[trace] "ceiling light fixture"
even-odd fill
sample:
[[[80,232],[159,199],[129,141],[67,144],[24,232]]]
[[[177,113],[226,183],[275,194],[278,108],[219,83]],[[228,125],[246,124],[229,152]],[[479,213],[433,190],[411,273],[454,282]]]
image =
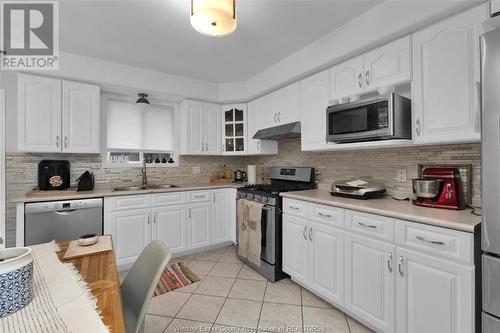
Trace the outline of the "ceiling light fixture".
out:
[[[237,25],[236,20],[235,0],[191,0],[191,16],[190,21],[193,28],[202,34],[213,37],[221,37],[229,35],[235,30]]]
[[[139,93],[138,96],[138,98],[136,102],[137,105],[141,111],[146,111],[149,107],[150,102],[149,102],[148,98],[148,94],[143,93]]]

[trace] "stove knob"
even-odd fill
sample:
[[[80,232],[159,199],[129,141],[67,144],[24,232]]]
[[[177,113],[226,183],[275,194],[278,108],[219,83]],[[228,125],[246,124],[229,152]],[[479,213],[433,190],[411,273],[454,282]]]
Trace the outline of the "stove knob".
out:
[[[267,203],[268,202],[268,198],[266,197],[262,197],[261,202],[263,203]]]

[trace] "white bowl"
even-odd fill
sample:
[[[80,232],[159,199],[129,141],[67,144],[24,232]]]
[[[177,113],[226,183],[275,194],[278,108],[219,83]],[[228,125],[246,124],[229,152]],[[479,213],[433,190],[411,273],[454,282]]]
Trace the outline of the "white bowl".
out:
[[[0,259],[5,260],[0,262],[0,317],[6,316],[23,308],[33,300],[33,264],[32,249],[28,247],[20,247],[18,248],[9,248],[0,250]]]
[[[98,239],[98,235],[95,235],[91,237],[79,238],[78,240],[78,244],[81,246],[89,246],[94,244],[97,243]]]

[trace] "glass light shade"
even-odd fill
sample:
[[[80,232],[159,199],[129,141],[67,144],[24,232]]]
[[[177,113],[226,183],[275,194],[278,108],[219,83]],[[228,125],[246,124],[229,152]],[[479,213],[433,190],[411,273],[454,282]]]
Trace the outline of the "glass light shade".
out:
[[[236,25],[235,0],[191,0],[191,16],[190,21],[193,28],[202,34],[214,37],[220,37],[229,35],[236,29],[237,23]]]

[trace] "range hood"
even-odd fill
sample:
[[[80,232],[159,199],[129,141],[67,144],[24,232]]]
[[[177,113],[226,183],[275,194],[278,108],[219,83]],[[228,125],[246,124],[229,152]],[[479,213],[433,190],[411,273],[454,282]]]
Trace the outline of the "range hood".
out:
[[[257,131],[253,137],[253,139],[270,140],[279,140],[301,138],[301,123],[297,121],[297,122],[290,123],[273,127],[268,128]]]

